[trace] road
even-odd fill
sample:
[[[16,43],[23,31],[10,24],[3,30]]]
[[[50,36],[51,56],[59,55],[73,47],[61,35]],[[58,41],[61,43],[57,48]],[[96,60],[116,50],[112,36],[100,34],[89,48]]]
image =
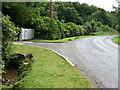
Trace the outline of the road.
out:
[[[83,75],[84,75],[89,79],[99,88],[118,88],[118,53],[119,46],[111,41],[111,39],[115,36],[97,36],[93,37],[85,38],[77,40],[64,43],[50,43],[32,42],[25,42],[27,41],[19,42],[14,42],[17,44],[27,45],[41,47],[49,49],[52,49],[63,55],[67,58],[74,64],[76,65],[75,67],[80,70]]]

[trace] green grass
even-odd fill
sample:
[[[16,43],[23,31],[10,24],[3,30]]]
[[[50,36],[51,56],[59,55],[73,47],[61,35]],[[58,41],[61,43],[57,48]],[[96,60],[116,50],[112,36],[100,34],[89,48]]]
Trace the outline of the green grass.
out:
[[[115,32],[94,32],[96,33],[93,33],[90,35],[83,36],[79,36],[69,37],[57,40],[45,40],[37,39],[29,40],[27,41],[38,42],[64,42],[76,40],[88,37],[95,36],[102,36],[113,35],[117,35],[119,33]]]
[[[18,53],[32,53],[34,57],[33,58],[34,62],[32,64],[32,68],[28,74],[28,75],[23,78],[22,80],[23,82],[18,86],[21,88],[90,88],[92,85],[92,83],[83,76],[80,73],[80,71],[73,67],[65,60],[61,57],[59,56],[55,53],[49,50],[37,47],[28,46],[20,45],[15,45],[15,52]]]
[[[103,36],[114,35],[118,35],[120,33],[116,32],[95,32],[94,34],[93,32],[91,36]]]
[[[113,37],[112,41],[120,45],[120,36],[118,36],[114,38]]]
[[[37,39],[29,40],[27,41],[38,42],[64,42],[76,40],[82,38],[89,37],[87,36],[78,36],[74,37],[68,37],[63,39],[55,40],[43,40]]]

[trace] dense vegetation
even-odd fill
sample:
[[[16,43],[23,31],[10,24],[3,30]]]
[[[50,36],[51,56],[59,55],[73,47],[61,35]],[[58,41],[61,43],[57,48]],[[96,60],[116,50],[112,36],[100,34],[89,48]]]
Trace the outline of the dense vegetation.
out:
[[[53,18],[49,18],[49,2],[9,2],[10,3],[5,2],[4,4],[3,2],[3,13],[4,15],[8,15],[10,16],[12,21],[16,24],[14,25],[19,25],[20,27],[29,28],[34,28],[35,30],[35,38],[44,39],[60,39],[66,37],[74,36],[87,35],[94,32],[99,32],[104,31],[104,32],[108,31],[112,32],[119,31],[118,19],[116,18],[118,17],[117,10],[111,12],[105,11],[105,10],[101,8],[97,8],[97,7],[92,5],[90,6],[86,4],[85,3],[81,4],[77,2],[55,2],[54,5]]]
[[[18,39],[18,34],[20,29],[14,25],[14,23],[10,21],[10,17],[8,16],[3,16],[2,19],[2,59],[6,62],[4,62],[6,66],[7,62],[8,60],[9,62],[9,59],[13,53],[12,50],[13,49],[12,46],[12,42]]]

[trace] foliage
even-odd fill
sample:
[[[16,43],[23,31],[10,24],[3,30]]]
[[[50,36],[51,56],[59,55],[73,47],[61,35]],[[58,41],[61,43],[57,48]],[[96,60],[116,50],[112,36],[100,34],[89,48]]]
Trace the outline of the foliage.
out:
[[[120,36],[116,36],[118,37],[114,37],[112,40],[113,42],[119,44],[120,46]]]
[[[60,35],[64,35],[62,34],[63,32],[62,33],[63,29],[60,29],[63,27],[59,25],[61,25],[61,23],[57,21],[56,22],[53,18],[45,17],[38,17],[40,18],[33,19],[33,26],[35,26],[35,28],[36,32],[35,30],[36,38],[47,39],[54,39],[52,40],[56,39],[60,39],[61,37],[65,37]]]
[[[74,7],[68,7],[64,6],[67,4],[63,5],[64,4],[60,5],[59,5],[56,10],[57,11],[58,19],[60,20],[64,19],[62,20],[65,20],[65,22],[72,22],[78,24],[83,24],[83,21],[79,14],[75,9]]]
[[[37,8],[33,8],[34,3],[30,2],[32,3],[28,2],[4,2],[2,6],[3,6],[3,12],[5,15],[9,15],[12,19],[13,22],[17,25],[24,27],[30,27],[31,21],[31,19],[40,15],[39,9],[40,11],[40,9],[36,7]]]
[[[91,17],[95,19],[96,21],[100,21],[102,24],[112,26],[113,22],[112,23],[112,18],[110,14],[104,10],[100,10],[98,11],[94,13],[93,13]]]
[[[84,3],[82,4],[81,4],[78,2],[54,2],[54,12],[53,10],[54,16],[52,16],[56,19],[60,20],[61,21],[62,19],[65,20],[66,24],[68,22],[72,22],[77,24],[78,26],[79,24],[81,25],[89,20],[89,21],[92,21],[88,19],[90,19],[91,16],[91,19],[96,18],[97,21],[100,21],[105,25],[113,26],[112,25],[114,22],[114,18],[113,20],[115,14],[114,13],[112,14],[104,10],[105,9],[97,8],[98,7],[91,5],[90,7],[89,5]],[[12,16],[11,17],[15,23],[15,24],[19,24],[19,25],[28,27],[30,25],[25,25],[27,21],[28,24],[32,17],[35,18],[33,17],[45,16],[49,16],[49,2],[8,2],[10,3],[4,2],[3,5],[3,13],[6,15]],[[23,22],[20,22],[21,21]]]
[[[11,45],[12,41],[14,41],[18,39],[19,28],[15,26],[13,22],[10,21],[10,17],[8,16],[4,16],[3,14],[2,21],[2,35],[3,33],[2,38],[2,56],[3,60],[4,60],[10,57],[10,55],[12,52],[12,46]]]
[[[100,31],[107,32],[111,32],[116,31],[114,29],[107,25],[105,25],[98,21],[96,21],[92,19],[92,21],[88,22],[87,22],[82,26],[86,29],[87,33],[85,34],[88,34],[96,32],[102,32]]]
[[[120,33],[120,25],[116,25],[115,29]]]
[[[32,66],[33,61],[32,57],[33,59],[33,57],[32,53],[30,53],[26,55],[24,60],[22,57],[21,60],[19,62],[19,66],[18,75],[22,77],[22,78],[27,75],[28,71],[29,73],[29,69],[30,71]]]
[[[12,19],[12,20],[15,24],[20,26],[24,28],[35,28],[36,31],[35,36],[36,38],[45,39],[60,39],[66,37],[77,35],[86,35],[92,32],[92,33],[102,31],[113,31],[117,30],[118,31],[120,30],[119,28],[117,16],[119,19],[119,13],[117,13],[117,10],[110,12],[108,12],[101,8],[96,8],[98,7],[91,5],[90,7],[88,4],[84,3],[80,4],[79,2],[54,2],[53,6],[54,8],[53,13],[53,17],[52,19],[48,17],[49,15],[50,10],[49,9],[49,2],[3,2],[3,12],[5,15],[9,15]],[[63,19],[64,21],[65,22],[61,23]],[[78,25],[80,26],[77,26]]]
[[[98,9],[98,8],[92,5],[93,6],[89,6],[89,5],[85,3],[81,4],[77,2],[73,2],[73,5],[83,19],[85,23],[87,21],[88,21],[89,16],[93,15],[91,14],[97,11]]]
[[[10,58],[6,63],[5,67],[6,65],[6,68],[4,69],[9,70],[13,69],[13,70],[17,69],[16,75],[20,77],[13,77],[12,79],[6,78],[7,77],[2,78],[2,83],[3,81],[2,85],[3,83],[3,88],[15,88],[20,84],[21,80],[24,76],[26,76],[29,71],[30,69],[31,71],[31,67],[33,62],[32,57],[34,56],[30,53],[31,54],[25,54],[16,53],[12,54]]]
[[[69,36],[75,36],[84,35],[85,31],[85,30],[82,26],[74,24],[75,23],[70,22],[68,23],[66,23],[65,26],[66,30],[69,30],[70,33]]]
[[[35,31],[36,29],[35,34],[36,38],[44,39],[48,39],[52,40],[59,39],[66,37],[74,36],[83,35],[85,32],[85,30],[82,26],[78,25],[75,24],[71,22],[69,23],[64,23],[64,24],[58,21],[59,20],[54,20],[53,18],[45,17],[38,17],[40,18],[33,19],[33,26],[35,26]]]

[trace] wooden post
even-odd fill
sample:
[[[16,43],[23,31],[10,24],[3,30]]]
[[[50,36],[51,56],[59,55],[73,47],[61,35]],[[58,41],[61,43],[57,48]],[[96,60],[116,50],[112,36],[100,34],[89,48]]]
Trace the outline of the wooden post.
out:
[[[50,0],[50,18],[54,17],[53,16],[53,2],[54,1]]]

